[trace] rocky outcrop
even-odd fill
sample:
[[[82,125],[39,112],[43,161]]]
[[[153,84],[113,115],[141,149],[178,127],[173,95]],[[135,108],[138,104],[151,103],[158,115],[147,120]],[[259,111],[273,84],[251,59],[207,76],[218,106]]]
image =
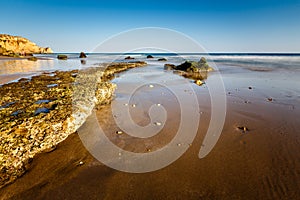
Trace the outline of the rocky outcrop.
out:
[[[208,64],[205,58],[203,56],[198,62],[192,61],[186,61],[183,63],[175,67],[177,68],[174,69],[188,72],[192,72],[194,73],[202,71],[211,71],[213,70]]]
[[[155,58],[152,56],[152,55],[147,55],[147,59]]]
[[[57,144],[64,140],[81,126],[94,107],[98,108],[102,105],[107,104],[111,102],[116,85],[108,80],[113,78],[115,74],[132,68],[145,66],[146,62],[133,62],[131,63],[113,63],[109,65],[100,65],[99,67],[82,70],[76,70],[64,72],[58,71],[51,73],[46,72],[38,76],[35,76],[30,79],[23,78],[16,82],[10,83],[0,86],[0,180],[0,188],[12,182],[26,172],[30,168],[30,163],[35,155],[41,152],[48,152],[53,150]]]
[[[207,74],[209,71],[213,71],[213,68],[209,66],[209,65],[204,57],[202,57],[198,62],[194,61],[186,61],[183,63],[179,65],[167,64],[164,65],[164,69],[167,70],[175,70],[174,73],[178,74],[187,78],[194,79],[196,84],[198,85],[202,85],[204,83],[200,80],[203,80],[207,78]]]
[[[83,52],[81,52],[79,56],[79,58],[86,58],[87,57],[85,53]]]
[[[17,56],[29,54],[29,55],[33,53],[38,54],[49,53],[53,53],[53,51],[48,47],[45,48],[37,46],[36,44],[25,38],[18,36],[13,36],[5,34],[0,34],[0,55],[9,56]]]

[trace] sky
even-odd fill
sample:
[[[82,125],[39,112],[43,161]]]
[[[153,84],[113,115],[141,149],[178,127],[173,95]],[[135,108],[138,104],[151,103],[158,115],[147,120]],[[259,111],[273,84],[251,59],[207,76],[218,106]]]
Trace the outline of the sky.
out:
[[[103,42],[115,35],[133,29],[147,27],[159,27],[174,30],[188,36],[196,41],[209,52],[300,52],[300,0],[251,0],[247,1],[241,0],[222,1],[218,0],[197,1],[161,0],[144,1],[140,0],[124,1],[108,0],[104,1],[88,0],[65,0],[11,0],[9,1],[1,1],[1,12],[2,18],[0,26],[0,33],[23,36],[27,38],[41,46],[49,46],[56,52],[90,52]],[[115,52],[120,52],[117,45]]]

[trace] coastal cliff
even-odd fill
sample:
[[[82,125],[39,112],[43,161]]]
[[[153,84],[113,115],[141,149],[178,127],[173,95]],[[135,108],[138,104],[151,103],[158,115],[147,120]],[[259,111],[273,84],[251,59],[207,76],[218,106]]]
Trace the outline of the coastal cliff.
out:
[[[44,48],[39,46],[27,39],[19,36],[13,36],[5,34],[0,34],[0,55],[9,56],[18,56],[23,55],[37,53],[35,54],[46,53],[53,53],[52,49],[50,47],[46,47]]]

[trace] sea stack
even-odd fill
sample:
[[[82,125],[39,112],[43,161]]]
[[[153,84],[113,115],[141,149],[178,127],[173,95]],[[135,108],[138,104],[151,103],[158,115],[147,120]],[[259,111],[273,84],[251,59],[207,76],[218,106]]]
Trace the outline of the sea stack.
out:
[[[85,53],[83,52],[81,52],[79,58],[86,58],[87,57]]]

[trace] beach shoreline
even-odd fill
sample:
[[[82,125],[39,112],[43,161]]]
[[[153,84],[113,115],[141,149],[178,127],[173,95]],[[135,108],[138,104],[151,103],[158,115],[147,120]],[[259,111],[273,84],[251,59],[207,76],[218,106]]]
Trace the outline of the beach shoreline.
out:
[[[0,194],[5,199],[58,199],[65,198],[80,199],[84,198],[95,199],[237,199],[297,199],[300,195],[298,189],[300,185],[300,157],[298,153],[300,138],[298,133],[300,121],[298,117],[300,110],[297,84],[290,80],[285,80],[286,75],[279,71],[258,71],[227,66],[220,69],[226,87],[227,109],[225,123],[220,137],[215,147],[206,157],[199,159],[198,155],[210,122],[211,112],[211,102],[208,86],[214,79],[214,72],[210,73],[202,86],[198,86],[190,80],[198,100],[201,113],[198,132],[192,144],[181,144],[175,148],[180,148],[189,145],[187,152],[175,162],[164,168],[153,172],[137,174],[121,172],[106,166],[93,157],[83,144],[80,137],[81,129],[70,135],[52,151],[39,154],[34,158],[28,167],[28,171],[14,182],[2,188]],[[117,134],[120,128],[116,125],[110,104],[101,106],[93,110],[97,117],[98,122],[108,138],[117,146],[127,151],[144,153],[157,151],[170,142],[176,132],[180,116],[178,112],[178,103],[173,96],[154,84],[149,93],[149,85],[136,94],[135,110],[132,114],[134,121],[141,125],[148,125],[149,119],[145,113],[149,111],[142,105],[150,105],[159,103],[167,108],[170,121],[156,137],[144,139],[136,139],[125,133]],[[144,68],[135,68],[123,73],[116,78],[112,82],[125,88],[138,81],[130,77],[138,76],[150,80],[157,78],[164,79],[164,74],[148,75],[152,65]],[[120,101],[128,94],[116,91],[114,101]],[[286,85],[292,85],[296,86],[286,89]],[[191,95],[189,91],[185,91],[185,96]],[[89,125],[84,123],[82,129]],[[275,85],[278,81],[282,84]]]
[[[202,159],[198,159],[198,153],[210,120],[209,95],[202,92],[196,88],[196,92],[201,95],[200,106],[203,112],[196,138],[185,154],[179,159],[167,167],[150,173],[134,174],[121,172],[110,168],[97,161],[85,148],[77,133],[71,135],[64,141],[58,145],[55,151],[38,155],[33,161],[31,167],[28,172],[14,183],[3,188],[0,192],[1,196],[5,199],[11,198],[16,199],[60,199],[64,197],[75,199],[89,198],[94,199],[142,199],[173,199],[177,197],[188,199],[209,199],[213,198],[220,199],[294,199],[300,196],[298,189],[300,183],[299,174],[300,159],[297,151],[300,140],[296,130],[300,127],[295,119],[299,113],[298,107],[293,111],[286,112],[287,107],[263,99],[259,100],[254,96],[248,98],[252,103],[245,106],[243,101],[238,102],[234,94],[228,95],[228,112],[224,128],[220,138],[215,147],[209,155]],[[147,152],[148,147],[155,151],[161,144],[168,143],[173,134],[169,128],[161,133],[159,137],[148,140],[136,141],[125,134],[119,136],[114,132],[119,129],[114,122],[111,112],[111,105],[105,105],[99,110],[95,110],[100,125],[105,131],[112,142],[129,151]],[[244,132],[236,127],[245,125],[250,131]],[[176,123],[176,115],[171,113],[172,117]],[[171,127],[175,125],[171,123]]]

